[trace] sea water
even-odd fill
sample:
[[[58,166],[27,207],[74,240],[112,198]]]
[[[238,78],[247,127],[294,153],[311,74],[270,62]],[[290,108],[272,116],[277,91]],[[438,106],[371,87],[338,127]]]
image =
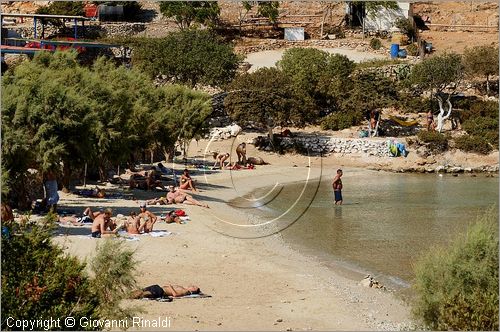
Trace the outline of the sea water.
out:
[[[361,274],[368,273],[396,287],[407,288],[414,278],[413,266],[419,257],[432,246],[445,244],[462,232],[480,216],[490,209],[498,216],[498,204],[499,184],[498,177],[490,178],[480,175],[473,177],[464,173],[458,176],[431,174],[400,174],[351,170],[343,174],[343,188],[344,205],[338,206],[333,205],[332,179],[326,178],[308,183],[308,188],[298,200],[298,195],[303,192],[304,183],[296,183],[283,186],[276,195],[265,195],[269,188],[260,189],[241,199],[235,200],[233,205],[243,205],[247,197],[267,197],[260,202],[253,200],[251,213],[259,215],[264,219],[280,218],[293,202],[297,202],[293,215],[282,217],[290,219],[282,223],[281,235],[289,246],[303,253],[317,257],[325,264],[341,264],[346,268]]]

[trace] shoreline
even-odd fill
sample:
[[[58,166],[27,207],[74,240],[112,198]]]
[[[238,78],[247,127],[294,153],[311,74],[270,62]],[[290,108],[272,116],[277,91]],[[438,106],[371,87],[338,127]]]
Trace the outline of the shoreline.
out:
[[[137,250],[139,276],[138,281],[140,287],[169,282],[182,285],[196,284],[213,298],[175,300],[171,303],[161,303],[154,301],[125,301],[130,304],[139,305],[145,310],[144,318],[151,319],[160,316],[169,316],[172,320],[172,328],[178,330],[310,330],[334,329],[339,330],[396,330],[407,329],[412,326],[408,307],[390,292],[360,286],[331,267],[324,266],[318,259],[295,251],[286,244],[279,233],[262,238],[252,239],[238,239],[229,237],[214,231],[209,227],[227,214],[237,220],[238,216],[227,204],[228,199],[261,187],[264,180],[276,177],[282,184],[305,174],[306,168],[267,166],[253,170],[233,172],[232,178],[228,179],[228,171],[208,175],[211,186],[215,186],[216,190],[206,189],[201,185],[201,196],[206,197],[211,209],[188,206],[182,206],[192,219],[185,225],[159,223],[158,230],[168,230],[176,234],[163,238],[141,238],[136,242],[130,242],[130,246]],[[99,240],[69,235],[56,237],[56,241],[63,244],[69,252],[82,258],[90,256]],[[106,205],[127,208],[137,208],[138,202],[120,199],[107,201]],[[71,195],[62,194],[61,206],[73,202]],[[166,208],[153,206],[150,210],[155,213]],[[80,204],[93,204],[87,199],[79,199]],[[319,169],[312,167],[307,172],[316,173]],[[203,179],[197,174],[198,182]],[[231,182],[235,188],[227,186]]]

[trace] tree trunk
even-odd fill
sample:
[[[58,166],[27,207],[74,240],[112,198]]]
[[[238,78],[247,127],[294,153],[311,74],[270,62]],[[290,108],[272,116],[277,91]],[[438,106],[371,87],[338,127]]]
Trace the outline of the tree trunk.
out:
[[[320,32],[320,38],[318,39],[323,39],[324,31],[324,25],[326,18],[326,17],[328,14],[328,6],[327,8],[324,12],[322,18]]]
[[[446,111],[443,107],[442,99],[439,96],[437,99],[439,104],[440,112],[438,115],[437,119],[438,121],[436,130],[441,133],[443,129],[445,121],[450,117],[452,109],[452,105],[450,101],[450,100],[449,96],[447,100],[448,108],[447,113],[448,114],[444,115]]]
[[[276,151],[274,143],[274,140],[273,127],[269,127],[269,126],[267,127],[270,140],[271,148],[274,150],[272,151]]]
[[[490,93],[489,79],[489,75],[486,75],[486,93],[488,97]]]
[[[64,193],[69,193],[70,191],[71,173],[71,169],[68,162],[63,162],[63,168],[62,187],[63,187],[62,190]]]

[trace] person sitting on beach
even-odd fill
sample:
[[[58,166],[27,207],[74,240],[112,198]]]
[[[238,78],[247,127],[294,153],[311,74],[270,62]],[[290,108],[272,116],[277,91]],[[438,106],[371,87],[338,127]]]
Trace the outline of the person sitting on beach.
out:
[[[190,286],[184,287],[177,285],[169,285],[171,284],[160,287],[159,285],[153,285],[146,287],[141,290],[134,291],[131,296],[132,299],[150,298],[151,299],[157,298],[172,297],[174,298],[183,296],[196,294],[200,294],[201,292],[200,288],[196,286]]]
[[[111,209],[106,209],[103,214],[99,214],[94,220],[92,224],[91,231],[91,236],[95,238],[102,238],[100,237],[115,235],[118,230],[115,223],[111,219],[112,213]]]
[[[238,163],[241,164],[246,164],[246,143],[244,142],[237,146],[236,151],[238,158]]]
[[[123,226],[129,235],[135,235],[140,234],[140,220],[137,216],[136,212],[132,211]]]
[[[155,215],[151,212],[147,210],[147,206],[146,202],[141,202],[140,207],[141,212],[138,214],[136,218],[140,224],[139,225],[139,232],[150,233],[153,229],[153,227],[157,220],[157,216]]]
[[[226,166],[226,165],[225,161],[230,157],[230,153],[220,154],[219,154],[216,152],[213,153],[213,158],[216,160],[214,164],[213,169],[215,169],[216,165],[219,164],[220,169],[223,170]],[[228,163],[229,165],[229,162]]]
[[[188,169],[184,169],[182,176],[181,174],[180,183],[179,189],[185,190],[189,189],[194,192],[198,191],[197,190],[195,186],[194,180],[191,177]]]
[[[167,199],[169,204],[180,203],[195,205],[208,208],[209,206],[200,202],[196,200],[191,196],[179,190],[176,190],[174,186],[169,186],[169,193],[167,193]]]

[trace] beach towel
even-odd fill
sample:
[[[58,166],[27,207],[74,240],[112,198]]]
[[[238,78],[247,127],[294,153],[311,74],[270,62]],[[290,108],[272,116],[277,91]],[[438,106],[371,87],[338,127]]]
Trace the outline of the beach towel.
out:
[[[180,297],[175,297],[172,299],[177,299],[194,298],[209,298],[213,296],[202,293],[199,293],[197,294],[193,294],[187,295]]]
[[[153,232],[142,234],[140,235],[148,235],[152,237],[163,237],[168,236],[173,234],[172,232],[164,231],[153,231]]]
[[[168,297],[161,297],[159,298],[142,298],[142,300],[152,301],[163,302],[172,302],[173,300],[172,298]]]
[[[177,216],[182,217],[186,216],[186,214],[184,210],[178,209],[179,210],[175,210],[174,212]]]

